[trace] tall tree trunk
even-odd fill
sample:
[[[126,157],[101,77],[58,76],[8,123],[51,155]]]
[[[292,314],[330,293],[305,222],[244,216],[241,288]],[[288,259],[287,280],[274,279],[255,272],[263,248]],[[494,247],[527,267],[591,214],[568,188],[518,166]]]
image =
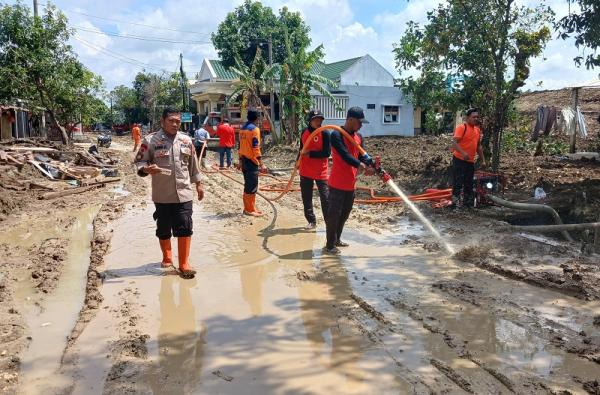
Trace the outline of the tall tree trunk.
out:
[[[70,140],[65,128],[60,125],[56,117],[53,109],[49,108],[46,101],[43,89],[43,85],[40,78],[38,77],[35,79],[36,83],[36,88],[40,97],[40,101],[42,105],[48,112],[52,126],[60,131],[61,135],[61,139],[63,144],[68,145]]]
[[[264,106],[261,101],[260,106],[261,110],[265,116],[266,116],[268,121],[271,126],[271,131],[272,139],[274,144],[278,144],[278,137],[276,132],[274,123],[270,116],[269,112],[267,111],[265,106]]]

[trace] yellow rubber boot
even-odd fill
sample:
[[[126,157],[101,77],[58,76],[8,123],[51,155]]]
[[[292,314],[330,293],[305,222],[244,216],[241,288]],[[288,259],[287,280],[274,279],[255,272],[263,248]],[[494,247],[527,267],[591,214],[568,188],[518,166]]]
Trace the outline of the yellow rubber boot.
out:
[[[159,239],[159,241],[163,257],[161,263],[161,267],[165,268],[169,267],[173,265],[172,252],[171,240],[167,239],[163,240]]]

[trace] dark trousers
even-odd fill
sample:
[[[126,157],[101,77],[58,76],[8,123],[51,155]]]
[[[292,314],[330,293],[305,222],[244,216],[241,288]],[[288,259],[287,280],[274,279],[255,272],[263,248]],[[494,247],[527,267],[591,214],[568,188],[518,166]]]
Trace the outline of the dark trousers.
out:
[[[340,241],[343,229],[353,207],[355,192],[353,191],[345,191],[329,187],[328,206],[326,217],[326,235],[327,239],[326,248],[333,248],[336,242]]]
[[[232,153],[231,154],[232,149],[229,147],[221,147],[219,152],[220,160],[220,167],[224,167],[224,160],[226,155],[227,162],[227,166],[231,168],[232,161],[231,157]]]
[[[319,193],[323,217],[325,219],[327,215],[328,205],[328,194],[329,190],[326,180],[316,180],[311,178],[300,176],[300,185],[305,217],[309,223],[316,223],[316,218],[313,207],[313,185],[316,183]]]
[[[453,157],[452,165],[453,169],[453,200],[459,201],[461,193],[463,193],[463,204],[468,207],[472,207],[474,205],[473,182],[475,168],[474,163],[472,163]]]
[[[249,194],[256,194],[258,189],[259,167],[252,161],[244,157],[242,159],[242,170],[244,178],[244,193]]]
[[[157,224],[156,235],[159,239],[164,240],[171,238],[171,234],[175,237],[185,237],[193,235],[192,227],[193,228],[192,216],[193,210],[193,201],[188,202],[180,203],[155,203],[156,210],[153,215],[153,217]]]

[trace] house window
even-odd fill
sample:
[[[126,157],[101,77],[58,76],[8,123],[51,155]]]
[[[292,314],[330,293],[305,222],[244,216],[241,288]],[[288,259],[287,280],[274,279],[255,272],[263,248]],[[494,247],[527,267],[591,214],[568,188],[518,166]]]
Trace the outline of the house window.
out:
[[[367,104],[367,109],[372,110],[376,108],[376,104]]]
[[[399,118],[400,106],[390,106],[386,105],[384,106],[383,107],[383,123],[386,124],[392,124],[399,123]]]
[[[322,111],[326,119],[339,119],[337,120],[345,119],[348,105],[348,96],[334,96],[335,102],[328,97],[320,95],[312,97],[312,102],[313,107]],[[336,103],[339,108],[338,110],[335,105]]]

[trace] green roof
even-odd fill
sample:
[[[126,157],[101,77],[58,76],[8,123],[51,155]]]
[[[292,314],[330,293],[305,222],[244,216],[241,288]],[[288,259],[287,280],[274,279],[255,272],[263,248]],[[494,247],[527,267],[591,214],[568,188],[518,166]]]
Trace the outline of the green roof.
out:
[[[312,71],[324,77],[334,81],[339,81],[341,74],[347,70],[358,61],[362,57],[358,57],[327,64],[322,62],[318,62],[313,65]],[[237,74],[230,69],[223,66],[222,62],[219,60],[209,60],[210,63],[219,80],[234,80],[238,78]]]
[[[319,73],[324,77],[337,82],[340,78],[341,74],[347,70],[359,60],[362,58],[358,57],[356,58],[349,59],[327,64],[323,64],[323,68]]]
[[[210,63],[215,73],[216,73],[217,79],[222,80],[233,80],[237,78],[237,74],[228,68],[225,67],[220,60],[209,60]]]

